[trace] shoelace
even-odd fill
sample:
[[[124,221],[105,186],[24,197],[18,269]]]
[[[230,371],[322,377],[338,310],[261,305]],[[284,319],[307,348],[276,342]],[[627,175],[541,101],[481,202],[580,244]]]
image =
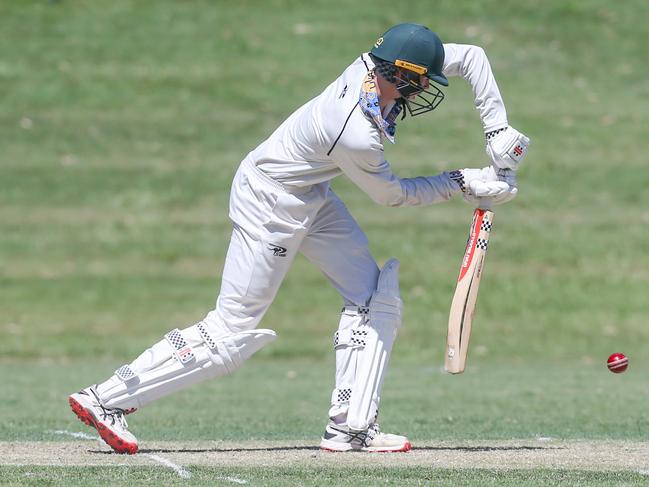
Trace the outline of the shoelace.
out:
[[[122,429],[127,430],[128,426],[124,415],[135,411],[134,407],[130,410],[124,410],[117,408],[107,408],[102,405],[99,397],[96,391],[91,387],[90,390],[94,396],[101,410],[102,419],[106,420],[110,417],[111,425],[115,425],[118,422]]]
[[[126,430],[129,427],[124,416],[124,412],[119,409],[108,409],[100,405],[102,412],[103,420],[110,418],[111,425],[118,423],[121,428]]]
[[[378,423],[374,423],[369,426],[367,433],[368,439],[370,441],[376,437],[381,435],[380,427]]]
[[[369,429],[364,431],[354,432],[350,430],[346,429],[342,429],[332,426],[331,428],[336,431],[337,431],[346,435],[350,438],[350,443],[354,442],[354,441],[358,442],[362,446],[367,446],[368,435]]]

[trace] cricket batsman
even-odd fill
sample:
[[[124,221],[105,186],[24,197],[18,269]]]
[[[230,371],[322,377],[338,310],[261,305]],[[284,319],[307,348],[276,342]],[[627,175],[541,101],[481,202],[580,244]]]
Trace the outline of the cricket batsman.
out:
[[[201,321],[183,329],[174,329],[130,363],[119,367],[110,378],[68,396],[71,408],[81,421],[97,429],[102,439],[118,453],[136,453],[139,442],[128,429],[125,416],[155,400],[207,379],[234,372],[251,356],[276,338],[275,331],[257,328],[273,300],[298,251],[318,267],[343,298],[343,307],[333,341],[336,362],[335,381],[326,425],[320,448],[333,451],[399,452],[412,448],[407,437],[381,432],[377,419],[382,387],[393,344],[402,320],[398,260],[390,259],[380,269],[370,252],[364,232],[329,185],[332,179],[343,174],[376,203],[387,206],[423,206],[446,201],[458,192],[473,205],[505,203],[516,195],[516,169],[528,150],[529,139],[509,125],[505,107],[486,55],[479,46],[447,44],[425,26],[407,23],[393,26],[316,97],[297,109],[263,142],[242,160],[231,186],[229,214],[233,227],[223,271],[221,288],[214,307]],[[417,116],[434,110],[445,97],[438,86],[446,87],[450,76],[460,76],[470,84],[486,136],[486,150],[493,164],[481,169],[461,169],[430,176],[398,178],[384,156],[384,142],[394,143],[398,117]]]

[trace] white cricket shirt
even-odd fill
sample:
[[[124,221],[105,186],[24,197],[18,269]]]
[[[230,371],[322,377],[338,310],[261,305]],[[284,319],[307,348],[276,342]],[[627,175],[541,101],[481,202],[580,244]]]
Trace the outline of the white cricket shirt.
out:
[[[366,52],[358,58],[332,83],[319,95],[298,109],[276,129],[273,134],[245,157],[263,172],[286,187],[304,187],[328,181],[343,173],[375,201],[385,206],[426,205],[449,199],[460,188],[444,173],[432,177],[397,178],[384,156],[382,133],[364,113],[358,103],[363,80],[374,65]],[[444,44],[445,53],[444,74],[448,76],[461,76],[472,86],[476,106],[486,132],[507,126],[507,118],[503,102],[484,51],[475,45]]]

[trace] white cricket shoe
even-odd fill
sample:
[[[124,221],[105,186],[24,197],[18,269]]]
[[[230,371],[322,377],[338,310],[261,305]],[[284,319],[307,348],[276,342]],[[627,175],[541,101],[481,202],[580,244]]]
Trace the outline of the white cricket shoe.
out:
[[[69,403],[73,411],[81,421],[97,430],[100,436],[115,452],[120,453],[135,454],[138,450],[137,440],[133,434],[128,431],[128,425],[123,415],[133,411],[125,411],[121,409],[113,408],[105,408],[101,403],[98,396],[91,386],[69,396]]]
[[[384,433],[380,432],[378,423],[374,423],[365,431],[359,432],[351,431],[344,425],[337,425],[333,422],[329,422],[326,427],[325,431],[320,444],[321,449],[335,452],[354,451],[379,452],[408,452],[411,448],[411,444],[405,436]]]

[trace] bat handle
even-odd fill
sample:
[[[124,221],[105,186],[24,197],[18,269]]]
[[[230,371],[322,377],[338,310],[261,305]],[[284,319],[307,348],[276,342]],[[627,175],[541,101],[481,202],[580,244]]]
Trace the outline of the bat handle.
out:
[[[493,210],[492,209],[492,201],[490,197],[484,197],[480,199],[484,200],[479,202],[481,203],[477,206],[477,209],[489,211]]]

